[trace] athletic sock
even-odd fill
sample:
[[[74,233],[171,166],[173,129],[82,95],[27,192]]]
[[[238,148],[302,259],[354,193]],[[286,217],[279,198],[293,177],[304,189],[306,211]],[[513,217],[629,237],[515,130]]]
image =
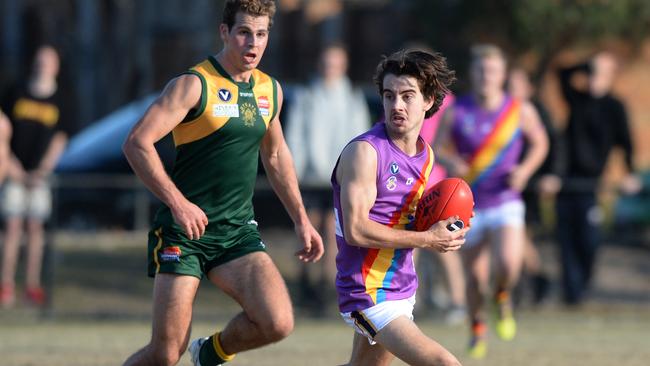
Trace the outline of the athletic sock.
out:
[[[221,342],[219,338],[220,332],[216,332],[213,336],[209,337],[207,341],[203,343],[199,353],[199,358],[201,365],[207,366],[211,366],[218,365],[225,363],[232,360],[235,356],[235,354],[229,355],[224,352]]]
[[[485,337],[487,332],[487,328],[486,324],[483,320],[479,319],[474,319],[472,320],[471,329],[471,333],[473,337],[478,338],[483,338]]]
[[[510,301],[510,292],[504,289],[498,289],[495,294],[494,300],[497,306],[497,315],[499,319],[512,316],[512,305]]]

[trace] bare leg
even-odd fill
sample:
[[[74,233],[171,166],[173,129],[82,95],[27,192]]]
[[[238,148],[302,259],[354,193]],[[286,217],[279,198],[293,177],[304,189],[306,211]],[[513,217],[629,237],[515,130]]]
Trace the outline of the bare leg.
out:
[[[458,306],[464,306],[466,302],[465,299],[465,281],[462,263],[460,256],[457,252],[451,252],[447,253],[438,253],[438,257],[444,269],[449,290],[453,305]]]
[[[220,341],[224,351],[228,354],[232,354],[260,347],[280,340],[288,336],[293,329],[293,314],[290,299],[284,282],[279,272],[269,256],[264,252],[255,252],[212,269],[208,274],[208,278],[242,306],[243,311],[234,317],[220,334]]]
[[[410,365],[421,366],[443,366],[460,365],[459,361],[448,351],[438,343],[428,337],[417,327],[413,321],[404,316],[401,316],[392,321],[377,333],[375,340],[387,350],[400,359]]]
[[[156,274],[154,286],[153,322],[152,337],[149,344],[127,359],[123,366],[142,365],[163,366],[176,364],[187,347],[190,335],[192,314],[192,306],[199,284],[199,279],[191,276],[182,276],[170,274]]]
[[[505,225],[500,230],[500,240],[498,241],[497,250],[497,285],[499,289],[507,291],[511,290],[516,284],[520,276],[523,260],[525,236],[525,228],[521,225]]]
[[[526,272],[531,275],[536,275],[541,273],[541,265],[539,253],[535,245],[532,240],[532,234],[530,230],[526,230],[526,234],[524,252],[523,264]]]
[[[386,366],[390,364],[394,358],[394,355],[392,354],[379,344],[371,345],[366,337],[354,332],[353,348],[351,358],[347,366]]]
[[[27,288],[41,288],[41,271],[43,254],[44,238],[44,232],[43,223],[41,220],[31,218],[27,220],[27,235],[28,233],[27,249],[26,284]]]
[[[6,220],[6,230],[3,253],[2,268],[1,285],[13,287],[15,283],[15,276],[20,242],[22,234],[23,219],[19,217],[11,217]]]
[[[466,270],[466,296],[470,320],[474,321],[482,319],[482,311],[484,300],[484,294],[487,292],[489,280],[490,256],[488,241],[484,239],[484,241],[470,248],[463,249],[462,254],[464,263]]]

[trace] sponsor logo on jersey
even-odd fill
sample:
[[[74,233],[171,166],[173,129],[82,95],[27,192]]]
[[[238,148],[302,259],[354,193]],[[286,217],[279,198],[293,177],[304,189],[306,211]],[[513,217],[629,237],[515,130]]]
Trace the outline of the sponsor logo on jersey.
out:
[[[232,94],[228,89],[222,88],[218,90],[218,95],[221,100],[225,102],[227,102],[232,98]]]
[[[391,191],[393,191],[397,186],[397,179],[395,176],[391,176],[387,179],[386,184],[386,188]]]
[[[177,246],[173,246],[169,247],[164,247],[160,253],[160,260],[163,262],[180,262],[181,249]]]
[[[245,126],[248,127],[252,127],[254,126],[257,114],[256,108],[250,103],[243,103],[240,107],[240,114]]]
[[[260,241],[259,244],[259,246],[265,249],[266,247],[265,243],[262,241]]]
[[[397,174],[399,171],[399,167],[397,163],[396,162],[392,162],[390,165],[390,166],[389,170],[391,174]]]
[[[413,184],[414,180],[414,178],[413,177],[409,177],[406,181],[406,185],[409,186]]]
[[[252,97],[255,95],[251,92],[246,92],[240,91],[239,94],[239,96],[244,97]]]
[[[270,114],[270,105],[268,97],[264,96],[260,96],[257,100],[258,107],[261,115],[264,116],[269,116]]]
[[[212,117],[239,117],[239,108],[238,104],[213,104],[212,111]]]

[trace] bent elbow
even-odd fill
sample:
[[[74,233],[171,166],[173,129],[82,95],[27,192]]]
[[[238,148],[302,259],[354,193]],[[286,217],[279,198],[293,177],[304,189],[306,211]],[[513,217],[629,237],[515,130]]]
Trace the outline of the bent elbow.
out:
[[[346,243],[353,246],[364,247],[368,247],[367,242],[364,238],[364,236],[360,233],[358,229],[347,229],[346,227],[344,234]]]
[[[133,137],[129,135],[123,143],[121,148],[123,153],[126,157],[129,157],[133,150],[135,145]]]

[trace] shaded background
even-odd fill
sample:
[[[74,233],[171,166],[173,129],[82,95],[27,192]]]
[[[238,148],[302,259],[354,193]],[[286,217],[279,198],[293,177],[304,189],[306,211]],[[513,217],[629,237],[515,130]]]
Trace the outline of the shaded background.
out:
[[[278,78],[285,88],[287,102],[283,115],[290,109],[293,86],[310,79],[321,47],[331,41],[342,40],[350,51],[350,78],[364,89],[374,118],[379,118],[380,104],[370,79],[380,56],[412,44],[427,45],[445,54],[460,77],[453,91],[460,94],[468,88],[466,75],[469,45],[479,42],[494,42],[505,50],[512,64],[524,67],[533,77],[542,100],[548,107],[558,128],[562,129],[567,117],[567,108],[561,97],[555,71],[558,67],[581,61],[597,50],[610,50],[623,60],[622,72],[614,89],[628,107],[636,151],[635,164],[641,172],[650,165],[650,84],[650,3],[642,0],[520,1],[441,0],[437,1],[337,0],[278,0],[278,11],[261,69]],[[168,80],[222,48],[218,33],[223,2],[211,0],[94,0],[90,1],[0,0],[0,91],[23,79],[28,72],[35,47],[44,42],[55,44],[62,54],[61,88],[69,108],[73,130],[86,133],[74,140],[59,167],[60,173],[130,173],[119,147],[126,132]],[[114,223],[107,217],[91,222],[94,215],[105,214],[110,211],[92,212],[98,202],[90,203],[81,218],[61,200],[59,226],[90,227],[115,226],[145,228],[148,216]],[[84,184],[101,189],[114,185],[118,191],[138,186],[124,177],[73,177],[59,176],[62,186],[77,189]],[[632,200],[622,208],[622,214],[650,224],[650,203],[642,196],[643,206]],[[623,174],[621,160],[615,152],[604,180],[606,186],[614,182]],[[608,190],[601,196],[613,224],[616,199]],[[168,140],[161,143],[161,153],[168,164],[173,160],[173,147]],[[154,202],[141,193],[137,210],[142,215],[154,209],[145,205],[145,201]],[[112,200],[132,212],[131,196]],[[104,129],[93,127],[98,121],[104,122]],[[96,198],[94,190],[87,195]]]

